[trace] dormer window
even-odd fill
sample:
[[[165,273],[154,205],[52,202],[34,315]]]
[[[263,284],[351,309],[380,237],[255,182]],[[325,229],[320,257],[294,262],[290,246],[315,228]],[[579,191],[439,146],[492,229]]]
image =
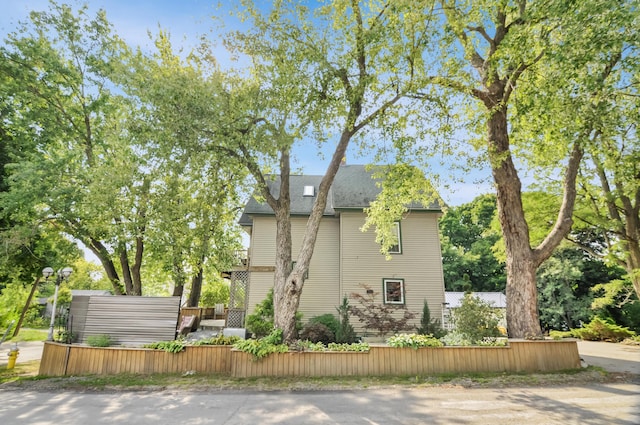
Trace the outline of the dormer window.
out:
[[[311,185],[305,185],[303,191],[303,196],[306,197],[314,197],[315,195],[315,187]]]

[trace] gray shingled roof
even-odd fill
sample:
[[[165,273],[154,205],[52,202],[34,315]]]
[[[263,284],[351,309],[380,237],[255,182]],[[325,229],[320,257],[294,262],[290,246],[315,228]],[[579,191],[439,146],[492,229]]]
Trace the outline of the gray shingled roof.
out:
[[[373,171],[367,171],[364,165],[344,165],[339,168],[329,193],[324,215],[336,215],[336,212],[342,209],[359,209],[366,208],[377,197],[381,189],[376,185],[376,181],[372,177]],[[309,215],[316,197],[303,197],[304,186],[312,185],[316,194],[323,176],[311,175],[290,175],[291,215]],[[273,210],[266,202],[260,203],[253,197],[248,201],[239,223],[243,225],[252,225],[251,215],[273,215]],[[279,177],[269,183],[271,191],[275,197],[279,197]],[[433,210],[440,211],[440,206],[435,203],[426,208],[419,204],[412,204],[411,209]]]

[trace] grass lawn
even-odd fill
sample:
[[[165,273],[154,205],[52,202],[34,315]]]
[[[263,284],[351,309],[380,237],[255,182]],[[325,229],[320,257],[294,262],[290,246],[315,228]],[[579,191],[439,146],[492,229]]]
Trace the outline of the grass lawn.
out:
[[[17,336],[15,337],[7,337],[6,343],[7,341],[16,342],[39,341],[45,341],[48,335],[48,329],[21,328]],[[11,335],[14,333],[12,331]]]
[[[38,377],[39,360],[15,365],[14,369],[8,370],[4,367],[0,367],[0,390],[4,385],[28,389],[58,391],[63,390],[94,391],[159,390],[168,389],[193,391],[244,390],[273,391],[278,390],[298,391],[303,390],[347,390],[389,387],[403,387],[412,388],[446,386],[497,388],[512,387],[571,385],[592,384],[596,382],[620,382],[618,378],[596,367],[562,372],[527,374],[522,373],[508,374],[502,373],[420,376],[382,377],[291,377],[235,378],[221,374],[205,374],[187,373],[180,375],[135,375],[129,374],[98,376]]]

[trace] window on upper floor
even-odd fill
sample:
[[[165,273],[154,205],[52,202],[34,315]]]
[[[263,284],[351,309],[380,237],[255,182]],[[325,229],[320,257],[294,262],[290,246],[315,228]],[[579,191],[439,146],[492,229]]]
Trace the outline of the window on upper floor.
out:
[[[384,304],[405,304],[405,298],[404,279],[383,279]]]
[[[389,250],[390,255],[391,254],[401,254],[402,252],[402,245],[401,234],[400,223],[398,222],[394,222],[392,230],[392,233],[395,235],[397,243],[391,246]]]

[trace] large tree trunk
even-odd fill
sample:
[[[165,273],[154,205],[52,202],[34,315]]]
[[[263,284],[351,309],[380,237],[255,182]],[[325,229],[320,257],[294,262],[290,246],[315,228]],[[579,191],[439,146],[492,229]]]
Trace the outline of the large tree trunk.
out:
[[[191,290],[189,294],[189,297],[187,305],[189,307],[197,307],[200,299],[203,279],[203,268],[200,263],[197,273],[193,276],[191,284]]]
[[[290,200],[288,176],[289,171],[288,162],[288,155],[286,155],[287,166],[283,166],[281,160],[281,170],[287,170],[286,178],[283,172],[280,179],[286,180],[286,185],[281,184],[280,198],[276,212],[277,232],[276,238],[277,250],[274,290],[274,326],[283,330],[283,341],[293,341],[297,336],[296,321],[295,317],[299,304],[304,282],[303,276],[308,269],[313,253],[321,220],[327,203],[329,189],[335,178],[349,142],[354,133],[354,130],[345,130],[342,134],[327,170],[319,186],[318,193],[308,220],[301,248],[296,258],[296,265],[292,268],[290,208]],[[285,198],[282,191],[286,189]]]
[[[125,244],[121,242],[119,252],[119,256],[125,287],[125,291],[127,295],[134,295],[133,287],[133,283],[129,261],[128,254]]]
[[[536,271],[538,265],[530,245],[529,232],[521,200],[521,183],[511,157],[507,123],[507,107],[495,108],[487,123],[488,139],[488,148],[497,194],[497,208],[505,244],[507,280],[506,292],[507,302],[507,319],[509,336],[517,338],[536,337],[542,334],[539,322],[537,302]]]
[[[172,275],[174,283],[173,296],[177,296],[182,297],[184,290],[184,286],[186,278],[182,265],[182,259],[177,247],[175,246],[173,247],[172,268]]]
[[[297,331],[295,325],[295,316],[299,303],[301,287],[289,279],[292,266],[292,242],[290,212],[290,188],[289,184],[290,166],[289,152],[282,151],[280,162],[280,192],[278,200],[272,206],[275,212],[276,224],[276,251],[274,281],[274,326],[283,331],[283,340],[288,341],[297,338]]]
[[[100,241],[90,238],[89,241],[83,241],[88,248],[97,256],[101,263],[114,290],[114,295],[121,295],[125,294],[117,271],[108,251]]]

